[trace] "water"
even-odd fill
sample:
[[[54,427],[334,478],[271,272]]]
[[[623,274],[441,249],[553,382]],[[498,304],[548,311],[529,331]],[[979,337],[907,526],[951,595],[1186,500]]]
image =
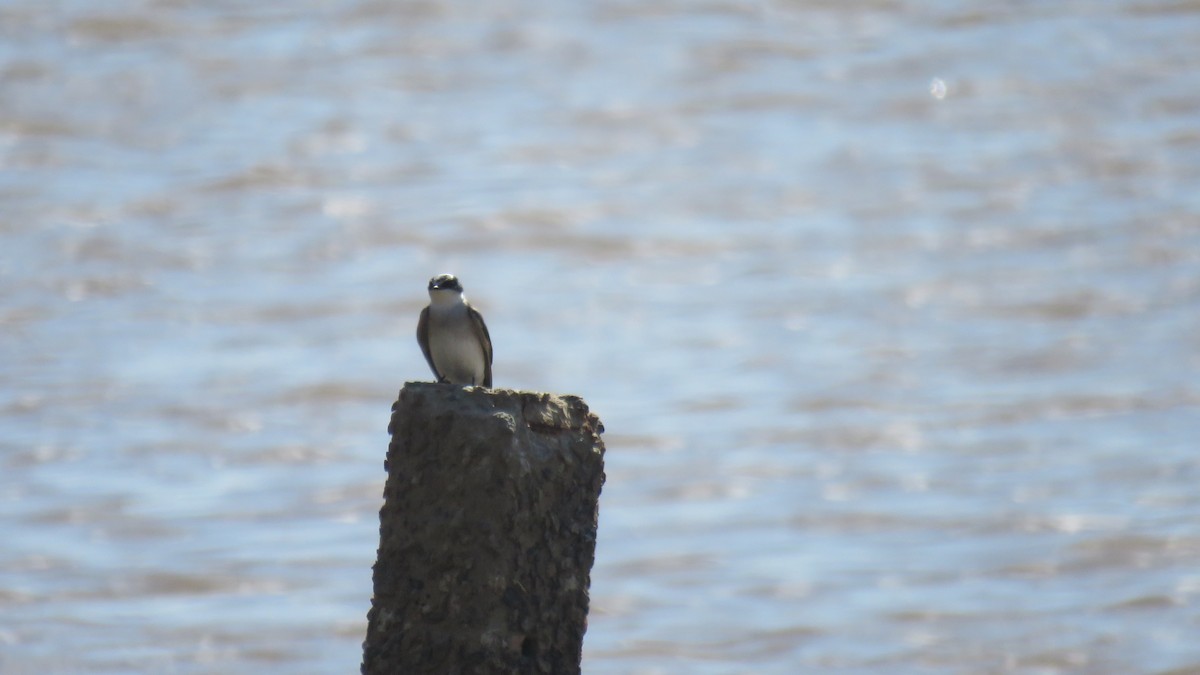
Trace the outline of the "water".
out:
[[[178,1],[8,2],[0,6],[0,502],[0,673],[328,673],[356,671],[371,588],[389,406],[403,380],[429,376],[412,335],[429,276],[453,270],[487,318],[495,344],[497,385],[582,395],[605,422],[609,452],[584,670],[589,673],[1177,673],[1200,671],[1200,458],[1200,74],[1200,3],[1163,0],[1045,4],[708,2],[293,2],[284,7]]]

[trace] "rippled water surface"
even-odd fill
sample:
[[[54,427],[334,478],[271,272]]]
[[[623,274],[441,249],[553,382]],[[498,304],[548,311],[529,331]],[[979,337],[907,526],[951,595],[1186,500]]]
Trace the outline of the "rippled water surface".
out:
[[[371,594],[389,406],[402,382],[429,376],[412,335],[429,276],[453,270],[490,322],[499,386],[581,394],[607,425],[607,475],[584,661],[585,673],[1200,673],[1200,24],[1200,3],[1184,0],[1036,3],[605,0],[593,3],[457,0],[246,3],[175,0],[0,2],[0,671],[7,673],[355,673]]]

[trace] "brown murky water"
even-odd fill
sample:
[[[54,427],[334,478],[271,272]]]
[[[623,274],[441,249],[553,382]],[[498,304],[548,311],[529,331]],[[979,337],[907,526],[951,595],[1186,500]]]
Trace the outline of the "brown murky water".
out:
[[[356,670],[369,600],[389,405],[402,381],[427,377],[412,334],[428,276],[453,270],[487,317],[496,346],[497,385],[581,394],[606,422],[609,451],[585,673],[1179,673],[1200,671],[1200,35],[1200,3],[1163,0],[1078,3],[820,2],[291,2],[285,6],[157,0],[96,3],[11,0],[0,7],[0,673],[330,673]]]

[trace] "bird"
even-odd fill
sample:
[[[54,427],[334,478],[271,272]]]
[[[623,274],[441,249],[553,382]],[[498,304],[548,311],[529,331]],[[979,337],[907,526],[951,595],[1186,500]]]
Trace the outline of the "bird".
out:
[[[417,341],[427,362],[438,382],[492,387],[493,348],[489,333],[482,316],[465,298],[460,281],[453,274],[441,274],[430,279],[427,287],[431,302],[420,313],[417,329]]]

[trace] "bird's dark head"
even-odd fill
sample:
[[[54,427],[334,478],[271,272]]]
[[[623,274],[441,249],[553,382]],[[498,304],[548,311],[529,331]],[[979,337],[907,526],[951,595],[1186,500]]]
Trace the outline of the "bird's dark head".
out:
[[[458,279],[453,274],[441,274],[432,278],[429,282],[428,291],[442,290],[455,291],[461,293],[463,289]]]

